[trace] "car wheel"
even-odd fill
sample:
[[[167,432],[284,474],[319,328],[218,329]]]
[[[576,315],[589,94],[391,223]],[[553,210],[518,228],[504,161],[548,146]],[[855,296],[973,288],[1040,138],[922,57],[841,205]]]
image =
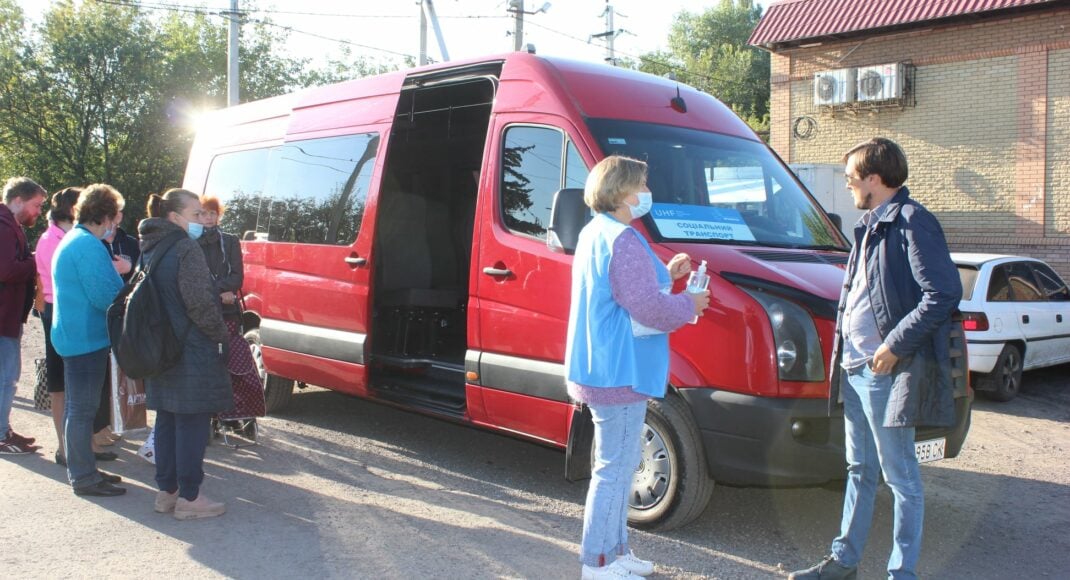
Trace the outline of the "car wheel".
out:
[[[709,476],[700,434],[689,409],[683,400],[670,393],[663,399],[650,401],[642,436],[641,462],[634,474],[632,490],[629,496],[629,523],[637,528],[661,531],[671,530],[687,524],[703,513],[712,494],[714,482]]]
[[[263,361],[259,329],[252,329],[243,335],[250,346],[253,359],[264,388],[266,412],[270,414],[283,409],[290,401],[294,389],[295,381],[272,375],[267,373]]]
[[[1019,347],[1012,344],[1006,344],[1003,348],[992,371],[980,381],[981,392],[988,398],[1005,403],[1015,398],[1020,391],[1021,387],[1023,368],[1023,356]]]

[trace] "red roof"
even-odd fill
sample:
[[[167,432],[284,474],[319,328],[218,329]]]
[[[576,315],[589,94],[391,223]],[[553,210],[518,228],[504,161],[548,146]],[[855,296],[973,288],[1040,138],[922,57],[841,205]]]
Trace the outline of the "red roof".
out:
[[[833,36],[849,35],[891,28],[906,28],[938,20],[952,20],[957,17],[1013,9],[1020,9],[1047,4],[1065,4],[1064,0],[782,0],[770,5],[749,39],[749,44],[771,49],[784,43],[798,44],[798,41]]]

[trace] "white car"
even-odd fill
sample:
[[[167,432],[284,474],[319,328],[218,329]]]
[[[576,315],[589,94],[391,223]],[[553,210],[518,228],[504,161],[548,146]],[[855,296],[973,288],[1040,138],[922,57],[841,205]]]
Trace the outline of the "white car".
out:
[[[1010,401],[1020,390],[1023,371],[1070,362],[1070,288],[1045,262],[1028,257],[966,253],[951,253],[952,259],[957,264],[963,288],[963,296],[960,306],[968,344],[969,368],[974,378],[974,388],[997,401]]]

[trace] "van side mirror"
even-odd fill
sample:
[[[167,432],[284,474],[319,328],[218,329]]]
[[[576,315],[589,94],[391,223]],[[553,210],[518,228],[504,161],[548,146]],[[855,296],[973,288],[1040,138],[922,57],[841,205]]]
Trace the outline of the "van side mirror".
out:
[[[837,229],[842,232],[842,218],[839,214],[833,213],[828,213],[828,216]]]
[[[561,190],[555,193],[551,210],[550,223],[547,234],[547,246],[552,251],[569,255],[574,254],[577,245],[580,232],[592,217],[591,211],[583,201],[583,189],[570,188]]]

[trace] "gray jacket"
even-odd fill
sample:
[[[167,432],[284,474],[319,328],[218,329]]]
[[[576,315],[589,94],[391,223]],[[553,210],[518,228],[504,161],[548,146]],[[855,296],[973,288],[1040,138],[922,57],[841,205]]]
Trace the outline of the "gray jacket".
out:
[[[910,198],[908,189],[904,186],[895,195],[867,241],[865,268],[872,307],[882,341],[899,359],[893,371],[893,387],[883,424],[887,427],[909,427],[916,426],[947,427],[955,424],[954,387],[950,358],[951,317],[958,307],[963,292],[956,265],[952,262],[941,226],[934,216],[920,204]],[[855,240],[840,300],[832,359],[830,405],[838,405],[840,391],[846,378],[839,365],[843,339],[841,325],[850,281],[854,276],[858,253],[866,228],[860,220],[853,231]]]
[[[176,413],[215,413],[233,408],[233,394],[229,374],[225,368],[228,332],[222,317],[219,299],[203,253],[197,243],[186,237],[175,244],[156,266],[154,281],[177,336],[185,338],[182,356],[178,364],[158,375],[145,380],[148,408]],[[142,259],[146,264],[152,259],[156,245],[170,234],[183,231],[180,227],[163,218],[149,218],[141,222],[138,228],[141,240]]]

